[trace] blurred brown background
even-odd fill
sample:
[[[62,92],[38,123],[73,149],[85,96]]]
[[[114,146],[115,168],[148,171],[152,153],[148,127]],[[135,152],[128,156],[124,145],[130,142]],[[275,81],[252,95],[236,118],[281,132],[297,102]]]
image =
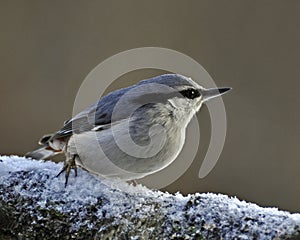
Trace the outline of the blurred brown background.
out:
[[[266,206],[273,206],[292,211],[300,211],[300,161],[299,157],[300,117],[300,74],[299,70],[300,46],[300,2],[293,1],[134,1],[12,1],[0,1],[0,68],[1,84],[0,93],[1,127],[0,154],[21,154],[37,147],[36,142],[43,134],[58,130],[64,121],[71,116],[74,98],[80,85],[85,77],[97,64],[116,53],[136,47],[153,46],[170,48],[188,55],[201,64],[213,78],[218,86],[232,86],[234,90],[223,98],[226,108],[228,122],[227,137],[223,152],[215,168],[205,179],[198,179],[198,172],[209,141],[209,116],[206,107],[198,114],[201,124],[201,146],[199,150],[199,158],[181,178],[165,189],[172,192],[192,193],[196,191],[224,193]],[[146,70],[127,73],[128,85],[145,77],[157,75],[156,71]]]

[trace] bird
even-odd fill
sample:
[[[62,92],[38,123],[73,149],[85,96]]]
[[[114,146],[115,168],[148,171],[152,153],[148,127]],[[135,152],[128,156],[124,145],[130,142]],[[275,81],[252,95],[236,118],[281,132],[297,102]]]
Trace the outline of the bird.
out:
[[[231,87],[213,88],[207,89],[201,86],[190,78],[179,74],[164,74],[155,77],[143,80],[131,86],[114,91],[102,97],[95,103],[65,122],[60,130],[52,134],[44,135],[39,142],[42,147],[24,155],[34,159],[47,159],[59,154],[65,154],[64,166],[57,176],[65,172],[65,186],[67,186],[70,173],[73,168],[75,173],[77,177],[77,165],[93,174],[108,178],[118,178],[125,181],[134,181],[159,171],[165,168],[174,161],[182,149],[185,141],[186,128],[192,118],[200,109],[202,105],[211,99],[218,97],[229,91]]]

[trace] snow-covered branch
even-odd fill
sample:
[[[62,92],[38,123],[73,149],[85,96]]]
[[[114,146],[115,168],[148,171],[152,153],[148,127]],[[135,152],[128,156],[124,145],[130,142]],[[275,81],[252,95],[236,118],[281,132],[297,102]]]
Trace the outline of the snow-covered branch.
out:
[[[16,156],[10,157],[0,156],[0,239],[132,239],[254,239],[283,239],[300,234],[300,214],[292,214],[273,208],[264,208],[224,195],[207,193],[184,196],[180,194],[171,194],[150,190],[141,186],[132,186],[120,181],[100,179],[80,169],[77,177],[70,176],[69,185],[65,189],[63,176],[55,178],[56,174],[61,170],[63,164],[31,160]]]

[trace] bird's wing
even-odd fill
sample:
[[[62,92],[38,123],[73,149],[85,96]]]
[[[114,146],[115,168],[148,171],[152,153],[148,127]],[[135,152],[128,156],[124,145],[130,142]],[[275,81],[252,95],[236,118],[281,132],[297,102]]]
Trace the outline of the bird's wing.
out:
[[[105,126],[106,129],[111,123],[111,119],[114,108],[116,104],[123,95],[129,88],[125,88],[113,92],[103,97],[97,102],[84,110],[69,120],[65,122],[63,127],[57,132],[53,135],[51,139],[55,139],[68,137],[75,133],[80,133],[91,130],[95,129],[99,130],[102,129],[98,126]],[[120,114],[117,119],[114,119],[114,121],[122,120],[128,116]]]

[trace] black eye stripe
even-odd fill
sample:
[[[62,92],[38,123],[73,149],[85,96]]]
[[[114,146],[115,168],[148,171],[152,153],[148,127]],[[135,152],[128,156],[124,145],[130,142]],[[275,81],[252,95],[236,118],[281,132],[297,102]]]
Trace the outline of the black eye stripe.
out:
[[[200,92],[196,89],[191,88],[187,89],[180,91],[180,93],[185,97],[191,99],[193,99],[201,96]]]
[[[178,91],[169,92],[163,93],[147,93],[133,99],[132,101],[139,104],[144,105],[150,103],[166,103],[168,100],[176,97],[183,98],[193,99],[201,96],[201,94],[198,90],[193,88],[189,88],[178,92]]]

